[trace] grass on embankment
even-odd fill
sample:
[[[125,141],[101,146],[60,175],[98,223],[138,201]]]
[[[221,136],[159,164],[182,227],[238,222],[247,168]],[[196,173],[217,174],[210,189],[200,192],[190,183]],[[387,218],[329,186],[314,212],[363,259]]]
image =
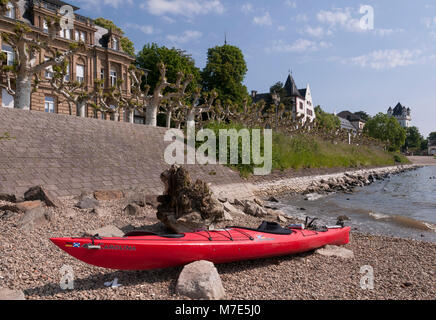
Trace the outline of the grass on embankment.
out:
[[[279,170],[311,168],[333,168],[338,167],[351,168],[375,166],[385,166],[411,163],[406,157],[398,153],[391,153],[374,146],[359,146],[342,143],[334,143],[310,136],[304,135],[298,135],[291,137],[281,133],[273,132],[272,170]],[[242,176],[246,177],[253,173],[254,164],[246,165],[239,164],[229,166],[240,171]],[[209,124],[207,128],[214,130],[217,136],[220,129],[234,129],[239,130],[244,127],[237,125]],[[242,159],[240,155],[238,163],[242,163]],[[238,149],[241,151],[241,144]]]

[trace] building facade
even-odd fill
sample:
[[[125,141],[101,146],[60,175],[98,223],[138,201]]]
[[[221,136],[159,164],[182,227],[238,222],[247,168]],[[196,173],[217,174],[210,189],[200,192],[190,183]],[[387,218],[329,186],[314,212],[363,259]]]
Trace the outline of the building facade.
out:
[[[411,109],[404,106],[400,103],[398,103],[396,107],[393,110],[390,106],[387,113],[390,116],[395,117],[403,128],[410,128],[412,119],[411,114]]]
[[[290,107],[294,118],[301,117],[304,124],[307,121],[313,122],[316,117],[312,97],[311,91],[309,83],[305,89],[298,89],[292,76],[293,75],[289,75],[287,79],[285,84],[284,89],[286,93],[286,98],[290,103]],[[253,91],[251,96],[254,103],[261,102],[259,101],[263,100],[267,103],[271,103],[273,99],[271,93],[258,94],[257,91]]]
[[[86,44],[87,50],[80,52],[68,58],[69,65],[67,79],[85,84],[83,89],[90,92],[94,89],[96,79],[104,79],[104,88],[108,88],[116,83],[118,79],[123,79],[122,92],[127,97],[130,93],[130,77],[128,76],[129,68],[135,58],[124,52],[121,47],[120,41],[121,35],[113,30],[108,30],[95,25],[92,19],[84,17],[76,13],[79,8],[72,6],[75,13],[74,28],[61,30],[54,41],[50,42],[51,47],[60,52],[66,52],[69,48],[71,43],[81,40]],[[0,17],[0,32],[12,33],[17,20],[28,25],[31,29],[31,37],[42,39],[48,38],[47,18],[61,17],[60,12],[61,7],[69,4],[58,0],[23,0],[18,2],[17,7],[10,5],[10,9],[4,16]],[[48,68],[38,76],[42,80],[37,91],[32,93],[30,109],[43,112],[78,115],[103,119],[115,119],[113,113],[104,113],[96,110],[89,105],[71,109],[65,98],[55,92],[48,81],[53,75],[52,68]],[[14,100],[4,88],[0,94],[0,107],[14,108]],[[7,54],[8,63],[13,64],[15,53],[11,47],[0,40],[1,50]],[[41,50],[38,57],[38,63],[51,58],[48,53]],[[132,116],[120,114],[120,121],[128,121]]]
[[[436,154],[436,140],[429,140],[428,145],[428,154],[432,156],[435,156]]]

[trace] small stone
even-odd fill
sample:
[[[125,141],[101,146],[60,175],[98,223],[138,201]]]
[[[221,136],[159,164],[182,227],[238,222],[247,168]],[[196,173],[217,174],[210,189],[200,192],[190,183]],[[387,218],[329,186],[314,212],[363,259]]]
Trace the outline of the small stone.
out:
[[[325,256],[332,256],[339,257],[345,259],[353,259],[354,255],[353,251],[337,246],[334,246],[328,245],[323,248],[316,250],[316,253]]]
[[[226,211],[225,213],[224,211],[224,221],[233,221],[233,217],[232,217],[231,213]]]
[[[123,209],[123,211],[125,214],[134,216],[135,215],[139,215],[141,212],[141,208],[137,204],[133,203],[128,205]]]
[[[17,300],[26,300],[23,291],[19,290],[12,290],[5,288],[0,288],[0,300],[10,300],[8,301]]]
[[[94,209],[99,206],[99,201],[95,199],[87,197],[79,201],[75,206],[81,209]]]
[[[279,202],[279,200],[278,199],[274,197],[271,197],[267,200],[270,202],[280,203]]]
[[[284,216],[280,215],[277,217],[278,222],[287,223],[288,222],[286,218]]]
[[[122,191],[118,190],[98,190],[100,191],[95,191],[94,194],[95,199],[100,200],[98,201],[103,201],[118,200],[124,198],[124,195]]]

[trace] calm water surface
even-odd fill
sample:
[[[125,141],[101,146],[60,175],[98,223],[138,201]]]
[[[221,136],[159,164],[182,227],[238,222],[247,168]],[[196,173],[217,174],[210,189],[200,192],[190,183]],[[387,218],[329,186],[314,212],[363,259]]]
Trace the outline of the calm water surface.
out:
[[[391,236],[411,238],[426,241],[436,242],[436,166],[433,167],[426,167],[399,175],[392,176],[387,180],[375,183],[369,186],[355,189],[355,193],[351,195],[340,193],[327,196],[315,201],[306,201],[303,196],[293,196],[281,198],[280,205],[272,204],[293,216],[303,217],[307,216],[318,217],[323,224],[334,224],[338,216],[345,215],[351,219],[347,224],[360,231]]]

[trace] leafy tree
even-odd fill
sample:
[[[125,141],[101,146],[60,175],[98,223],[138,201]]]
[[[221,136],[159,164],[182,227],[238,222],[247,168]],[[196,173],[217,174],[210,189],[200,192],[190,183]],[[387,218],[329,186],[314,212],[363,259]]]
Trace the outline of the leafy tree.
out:
[[[133,42],[128,38],[124,36],[124,31],[113,23],[113,21],[105,19],[100,17],[94,20],[94,23],[99,26],[108,29],[112,29],[116,31],[122,35],[121,39],[120,40],[121,46],[124,52],[125,52],[132,56],[135,56],[135,50]]]
[[[436,132],[431,132],[433,133],[430,133],[428,140],[429,139],[430,140],[434,140],[432,141],[436,140]]]
[[[406,136],[405,149],[420,149],[421,147],[422,140],[424,140],[417,127],[410,127],[406,129]]]
[[[227,45],[217,46],[208,50],[208,56],[207,63],[202,72],[203,85],[204,91],[211,91],[215,89],[218,93],[220,101],[231,101],[235,103],[242,104],[244,100],[248,98],[248,93],[247,88],[243,85],[243,81],[247,72],[247,66],[242,51],[237,47],[225,44]]]
[[[379,113],[374,117],[367,122],[364,131],[366,133],[371,137],[387,143],[388,151],[398,151],[405,144],[406,138],[406,131],[399,123],[396,119],[385,114]]]
[[[328,130],[328,131],[333,130],[340,128],[341,123],[338,117],[333,114],[328,113],[324,112],[320,106],[318,105],[315,109],[316,119],[317,123],[322,127]]]
[[[191,94],[200,83],[200,70],[195,65],[195,61],[183,51],[175,48],[170,49],[164,46],[160,47],[155,43],[144,45],[142,50],[138,54],[136,63],[139,68],[150,70],[144,82],[145,83],[150,86],[150,90],[153,91],[159,81],[160,75],[158,64],[163,63],[165,64],[167,81],[171,83],[175,83],[178,77],[178,73],[181,72],[185,75],[192,75],[192,81],[189,85],[186,91]]]

